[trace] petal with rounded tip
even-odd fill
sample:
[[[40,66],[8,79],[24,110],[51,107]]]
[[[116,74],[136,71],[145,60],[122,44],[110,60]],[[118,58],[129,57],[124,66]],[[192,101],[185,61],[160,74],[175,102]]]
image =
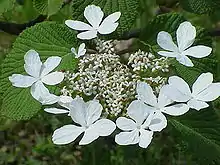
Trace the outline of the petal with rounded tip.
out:
[[[178,51],[178,47],[176,45],[173,41],[172,36],[168,33],[164,31],[162,31],[158,33],[157,40],[158,45],[165,50],[173,52],[177,52]]]
[[[90,25],[80,21],[68,20],[66,20],[65,23],[68,27],[75,30],[84,31],[89,30],[93,30],[93,26],[92,28]]]
[[[62,114],[69,113],[69,111],[64,109],[54,108],[45,108],[44,111],[52,114]]]
[[[197,46],[190,47],[189,49],[185,50],[182,54],[187,56],[191,56],[197,58],[201,58],[206,57],[210,55],[212,51],[212,48],[205,46],[201,45],[197,45]]]
[[[87,125],[90,125],[100,118],[102,111],[103,107],[102,106],[99,102],[98,100],[93,100],[89,101],[86,104],[87,106],[86,113],[87,111],[86,120]]]
[[[116,124],[118,128],[124,131],[131,131],[137,128],[137,124],[132,120],[124,117],[120,117],[116,120]]]
[[[160,112],[156,112],[156,114],[155,112],[151,120],[149,127],[150,130],[155,132],[156,131],[160,132],[161,131],[167,126],[167,120],[165,116]]]
[[[97,31],[95,30],[90,30],[92,31],[88,31],[80,33],[77,35],[77,38],[84,40],[89,40],[97,37]]]
[[[147,130],[141,129],[140,133],[140,137],[139,146],[143,148],[147,148],[151,142],[153,138],[153,131],[149,131]]]
[[[13,75],[9,77],[9,79],[11,82],[13,86],[18,87],[25,88],[29,87],[38,80],[36,78],[29,76],[27,76],[19,74],[13,74]]]
[[[165,57],[175,57],[179,56],[179,53],[175,52],[161,51],[159,51],[158,54]]]
[[[54,131],[53,135],[52,136],[52,140],[54,144],[61,145],[68,144],[74,141],[80,134],[84,132],[84,129],[81,127],[80,127],[73,125],[66,125]]]
[[[102,20],[104,16],[104,14],[100,7],[98,7],[100,6],[90,5],[86,7],[84,11],[84,15],[88,22],[96,29],[98,28],[101,23]]]
[[[47,58],[47,59],[43,64],[41,68],[41,77],[42,77],[48,74],[56,68],[60,63],[62,59],[63,58],[56,56],[51,57]]]
[[[130,145],[139,143],[140,140],[139,135],[139,131],[136,129],[130,132],[122,132],[116,135],[115,138],[115,142],[120,145]]]
[[[152,109],[154,108],[150,107],[142,102],[138,100],[134,100],[136,101],[132,101],[127,110],[127,113],[129,117],[136,121],[137,125],[142,125],[147,116],[154,110]]]
[[[41,78],[42,82],[48,85],[54,85],[58,84],[62,82],[64,78],[64,73],[62,72],[53,72]]]
[[[42,63],[40,59],[39,54],[34,50],[30,50],[25,54],[24,58],[25,62],[24,67],[25,71],[30,75],[36,78],[39,78],[41,69]]]
[[[201,92],[205,89],[210,85],[212,84],[213,80],[213,74],[211,73],[202,73],[197,79],[193,85],[192,88],[192,94],[195,96]]]
[[[193,67],[194,65],[190,59],[186,56],[181,54],[181,55],[176,58],[179,63],[185,66],[189,67]]]
[[[179,116],[184,114],[188,112],[189,110],[189,106],[186,104],[180,103],[182,104],[176,104],[171,106],[165,107],[162,109],[162,112],[172,116]]]
[[[77,96],[69,105],[70,111],[70,115],[73,121],[81,125],[82,126],[86,127],[86,123],[87,125],[86,121],[87,111],[86,112],[87,108],[87,105],[83,100],[82,98]]]
[[[204,101],[207,102],[212,101],[216,99],[220,96],[220,83],[213,83],[210,85],[204,90],[198,94],[195,98],[198,100]]]
[[[186,49],[190,47],[193,43],[195,39],[196,35],[196,29],[190,22],[184,21],[186,22],[181,23],[178,29],[177,30],[176,35],[177,33],[177,40],[179,51],[182,52]]]
[[[205,108],[209,107],[209,106],[206,102],[197,100],[196,99],[192,99],[188,101],[187,104],[190,108],[198,110],[198,111]]]
[[[152,106],[156,106],[157,104],[157,99],[153,92],[152,88],[147,83],[143,82],[138,82],[137,84],[137,88],[136,88],[138,96],[138,99]]]

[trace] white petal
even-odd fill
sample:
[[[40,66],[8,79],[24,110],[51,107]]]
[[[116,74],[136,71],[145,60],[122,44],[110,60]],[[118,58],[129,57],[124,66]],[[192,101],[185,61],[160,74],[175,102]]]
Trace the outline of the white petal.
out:
[[[122,132],[116,135],[115,138],[115,142],[120,145],[128,145],[137,144],[139,141],[139,131],[136,129],[130,132]]]
[[[89,101],[85,104],[87,104],[87,108],[86,110],[87,114],[86,119],[87,125],[90,125],[100,118],[103,107],[102,106],[99,102],[98,100],[90,100],[92,101]]]
[[[62,59],[63,58],[56,56],[51,57],[47,58],[47,59],[43,64],[41,68],[41,77],[42,77],[48,74],[56,68],[60,63]]]
[[[38,81],[32,85],[31,88],[31,94],[34,98],[40,102],[44,100],[41,98],[46,98],[48,96],[49,92],[49,91],[44,85],[41,81]]]
[[[195,109],[199,111],[201,109],[203,109],[209,107],[209,105],[205,102],[194,99],[191,99],[191,100],[187,102],[187,104],[190,108]]]
[[[45,108],[44,111],[45,111],[52,114],[62,114],[69,113],[69,111],[64,109],[54,108]]]
[[[132,102],[131,103],[128,108],[127,111],[128,116],[134,120],[135,120],[138,125],[141,125],[148,115],[152,112],[152,108],[142,102],[138,100],[136,100]]]
[[[42,63],[40,59],[39,54],[34,50],[30,50],[25,54],[24,58],[25,62],[24,67],[25,71],[30,75],[37,78],[41,75],[40,74]]]
[[[182,54],[176,58],[179,63],[184,65],[188,67],[193,67],[194,65],[190,59],[186,56]]]
[[[142,82],[138,82],[137,85],[137,89],[138,99],[152,106],[156,106],[157,104],[157,99],[153,92],[152,88],[146,83]]]
[[[120,117],[116,120],[116,124],[118,128],[124,131],[131,131],[135,129],[136,127],[137,129],[137,124],[132,120],[124,117]]]
[[[192,88],[192,95],[196,96],[198,94],[208,87],[211,83],[212,85],[213,79],[213,74],[211,73],[202,73],[197,79],[193,85]]]
[[[89,40],[97,37],[97,31],[95,30],[90,30],[92,31],[88,31],[80,33],[77,35],[77,38],[84,40]]]
[[[62,82],[64,78],[64,73],[62,72],[53,72],[49,74],[43,77],[42,76],[42,80],[41,78],[42,82],[48,85],[54,85],[58,84]]]
[[[75,48],[73,47],[72,46],[71,51],[76,57],[77,55],[77,53]]]
[[[83,126],[86,126],[86,120],[87,110],[86,112],[87,108],[87,105],[83,100],[82,98],[77,96],[71,103],[69,106],[70,110],[70,115],[73,121]]]
[[[90,5],[86,7],[84,11],[84,15],[85,17],[92,26],[96,29],[98,28],[104,16],[104,14],[100,7],[98,6],[92,5]]]
[[[18,87],[26,88],[31,86],[33,83],[37,81],[37,79],[29,76],[25,76],[20,74],[13,74],[13,75],[9,77],[9,79],[11,82],[13,86]]]
[[[210,55],[212,51],[212,48],[206,46],[198,45],[199,46],[194,46],[184,51],[183,54],[186,55],[191,56],[197,58],[201,58],[206,57]]]
[[[84,56],[86,52],[86,49],[84,49],[84,50],[77,54],[77,58]]]
[[[51,105],[57,103],[59,100],[59,96],[53,95],[55,94],[48,93],[43,95],[38,99],[40,100],[37,100],[43,104],[41,105]]]
[[[196,97],[197,100],[199,100],[207,102],[212,101],[216,99],[220,96],[220,83],[213,83],[206,88],[206,89],[199,93]]]
[[[58,104],[62,106],[63,107],[67,108],[69,110],[70,109],[70,105],[73,100],[73,98],[69,96],[60,96],[60,98],[58,102]]]
[[[140,137],[139,146],[143,148],[147,148],[151,142],[153,138],[153,131],[150,131],[141,129],[140,132]]]
[[[108,119],[101,119],[97,121],[88,128],[93,130],[93,132],[97,132],[99,136],[109,136],[116,128],[116,126],[114,122]]]
[[[72,29],[81,31],[88,30],[93,30],[93,29],[90,25],[80,21],[66,20],[65,23],[68,27]]]
[[[92,142],[97,139],[98,139],[99,135],[98,132],[94,132],[94,130],[89,128],[87,129],[86,130],[83,136],[83,137],[79,143],[79,145],[86,145]]]
[[[191,92],[188,84],[181,78],[177,76],[171,76],[173,77],[169,77],[168,81],[169,85],[165,87],[167,87],[170,88],[165,90],[166,92],[165,94],[170,98],[175,101],[179,102],[183,102],[188,101],[191,97]]]
[[[167,125],[167,120],[165,116],[160,112],[156,112],[153,116],[153,117],[150,123],[149,128],[150,130],[156,132],[154,131],[159,131],[159,132],[163,130]]]
[[[52,140],[54,144],[62,145],[63,144],[68,144],[72,142],[83,132],[84,132],[84,129],[81,127],[80,127],[73,125],[66,125],[54,131],[54,132],[52,136]]]
[[[176,45],[173,41],[172,36],[168,33],[164,31],[162,31],[158,33],[157,40],[158,45],[162,48],[168,51],[175,52],[179,51],[178,50],[178,49]]]
[[[159,51],[158,54],[165,57],[176,57],[180,54],[176,52],[160,51]]]
[[[86,53],[85,44],[86,43],[82,43],[79,47],[78,51],[78,55],[81,56],[82,56]]]
[[[179,116],[184,114],[189,111],[189,107],[185,104],[174,104],[176,105],[169,106],[162,109],[161,110],[162,112],[172,116]]]
[[[171,92],[169,91],[165,91],[169,89],[165,87],[167,86],[166,85],[164,86],[160,89],[160,92],[158,98],[158,104],[160,108],[161,106],[161,108],[166,106],[172,103],[174,102],[165,94]]]
[[[195,39],[196,35],[196,28],[189,22],[183,22],[183,24],[182,22],[177,30],[177,40],[180,53],[181,52],[190,47],[193,43]]]
[[[112,14],[105,18],[99,28],[98,31],[101,34],[109,34],[115,31],[119,24],[120,23],[116,23],[116,21],[120,18],[121,14],[120,12],[116,12]]]

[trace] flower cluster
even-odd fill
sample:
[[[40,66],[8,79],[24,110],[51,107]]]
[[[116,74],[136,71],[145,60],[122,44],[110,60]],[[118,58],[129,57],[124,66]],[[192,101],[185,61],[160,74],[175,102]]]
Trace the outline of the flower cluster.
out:
[[[209,106],[208,102],[215,100],[220,96],[220,83],[213,83],[213,75],[210,73],[202,73],[194,83],[191,90],[188,84],[181,78],[177,76],[166,77],[170,74],[169,57],[175,57],[178,62],[186,66],[193,67],[193,63],[188,56],[200,58],[210,55],[212,49],[204,45],[192,46],[196,36],[196,28],[188,22],[181,23],[177,31],[177,45],[174,43],[170,34],[163,31],[158,33],[157,41],[159,46],[163,49],[157,53],[162,57],[152,53],[139,50],[137,52],[129,54],[127,61],[122,59],[116,50],[117,40],[110,40],[106,41],[97,39],[98,34],[109,34],[115,31],[119,24],[120,12],[116,12],[108,16],[103,20],[104,14],[100,7],[94,5],[90,5],[84,10],[84,15],[89,24],[80,21],[72,20],[68,20],[64,23],[72,29],[79,31],[84,31],[77,34],[77,38],[87,40],[94,39],[95,46],[95,50],[91,50],[86,49],[86,44],[82,43],[78,49],[73,47],[70,51],[75,58],[78,58],[78,67],[75,72],[67,71],[65,73],[58,71],[52,72],[61,62],[61,57],[50,57],[42,64],[38,53],[33,50],[28,51],[24,57],[25,63],[24,68],[28,75],[13,74],[9,78],[13,86],[24,88],[31,87],[31,96],[44,105],[53,105],[44,109],[47,112],[53,114],[64,114],[72,118],[74,124],[69,124],[55,130],[52,136],[52,140],[55,145],[68,144],[76,140],[83,133],[82,139],[79,142],[80,145],[86,145],[103,136],[110,136],[115,130],[117,126],[121,131],[115,137],[115,142],[120,145],[128,145],[137,144],[143,148],[147,148],[151,142],[154,133],[162,131],[167,125],[166,115],[177,116],[183,115],[191,109],[201,110]],[[62,82],[61,96],[50,93],[44,85],[56,85]],[[109,119],[115,119],[115,122]]]

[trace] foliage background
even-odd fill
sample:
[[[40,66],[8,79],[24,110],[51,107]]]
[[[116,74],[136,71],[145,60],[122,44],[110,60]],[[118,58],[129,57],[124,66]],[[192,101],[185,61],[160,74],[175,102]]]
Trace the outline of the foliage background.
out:
[[[136,146],[121,146],[115,145],[113,138],[103,139],[97,141],[85,147],[78,146],[77,143],[64,146],[56,146],[51,141],[51,135],[54,130],[65,123],[71,122],[69,118],[65,118],[58,116],[49,115],[41,111],[38,115],[28,121],[13,121],[0,116],[0,165],[65,165],[69,164],[80,165],[130,165],[140,165],[144,164],[155,165],[195,165],[202,164],[197,157],[187,150],[188,146],[172,129],[174,129],[170,125],[162,134],[157,134],[152,143],[148,149],[141,149]],[[153,17],[160,12],[169,12],[169,10],[175,11],[181,13],[190,21],[194,24],[210,29],[220,28],[220,14],[218,11],[210,14],[199,15],[188,12],[178,5],[172,5],[175,4],[173,0],[140,0],[142,4],[140,11],[141,13],[134,26],[141,28],[145,26]],[[12,22],[21,24],[36,18],[39,14],[33,7],[32,1],[28,0],[24,0],[22,5],[15,3],[0,16],[0,20],[3,21]],[[17,36],[8,34],[4,32],[0,31],[0,63],[4,59],[5,55],[10,51],[11,47]],[[66,18],[71,18],[70,5],[67,5],[55,14],[52,12],[51,16],[46,19],[50,21],[56,21],[62,23]],[[216,54],[220,61],[220,40],[216,37],[214,41]],[[217,80],[220,80],[220,70],[217,70],[218,74]],[[45,9],[41,11],[45,14]],[[162,8],[159,10],[159,4]]]

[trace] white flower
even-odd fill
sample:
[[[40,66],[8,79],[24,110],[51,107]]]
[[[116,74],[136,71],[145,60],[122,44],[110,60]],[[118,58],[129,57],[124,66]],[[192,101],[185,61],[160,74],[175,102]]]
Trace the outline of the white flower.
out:
[[[80,142],[78,143],[81,145],[85,145],[90,143],[97,139],[100,136],[109,136],[116,128],[115,123],[108,119],[99,119],[101,115],[102,111],[102,106],[97,100],[93,100],[88,102],[84,102],[82,98],[78,97],[76,97],[71,103],[69,106],[70,110],[70,115],[72,119],[75,123],[79,124],[81,126],[71,125],[66,125],[54,131],[52,138],[53,143],[58,144],[67,144],[73,142],[80,134],[84,132],[84,134]]]
[[[129,106],[127,112],[128,116],[132,119],[130,119],[123,117],[119,117],[116,121],[116,123],[117,127],[124,131],[126,131],[120,133],[115,136],[115,142],[120,145],[127,145],[136,144],[138,143],[140,147],[145,148],[147,148],[151,141],[153,137],[153,132],[158,131],[160,131],[167,126],[167,121],[164,115],[161,115],[161,113],[152,113],[152,111],[142,102],[138,100],[134,100]]]
[[[191,91],[188,84],[181,78],[177,76],[173,76],[169,78],[168,83],[169,81],[169,85],[166,86],[167,89],[165,90],[166,95],[173,100],[177,102],[187,102],[188,106],[191,108],[198,110],[205,108],[209,106],[206,102],[212,101],[216,99],[220,96],[220,83],[212,83],[213,81],[213,75],[210,73],[202,73],[197,79],[194,83],[192,87],[192,93]]]
[[[90,5],[86,7],[84,11],[84,15],[86,19],[90,24],[90,25],[86,23],[80,21],[68,20],[65,21],[65,24],[69,27],[75,30],[81,31],[85,31],[83,32],[78,34],[77,37],[80,39],[92,39],[97,37],[97,33],[104,34],[109,34],[115,31],[119,24],[118,22],[117,22],[121,15],[121,13],[120,12],[116,12],[110,15],[103,20],[104,14],[100,7],[94,5]]]
[[[64,73],[60,72],[55,72],[49,73],[53,70],[59,65],[61,61],[61,57],[57,57],[57,56],[50,57],[42,64],[38,53],[34,50],[30,50],[25,54],[24,59],[25,61],[24,68],[28,75],[14,74],[8,78],[11,81],[13,86],[17,87],[26,88],[31,86],[31,95],[37,100],[41,102],[45,102],[44,105],[48,101],[44,100],[48,97],[45,96],[50,96],[49,100],[50,100],[51,103],[51,100],[55,99],[55,95],[50,94],[48,90],[44,85],[43,83],[44,83],[48,85],[54,85],[58,84],[63,81],[64,77]]]
[[[178,104],[173,104],[173,101],[169,99],[166,95],[167,90],[166,86],[163,86],[160,90],[158,98],[154,95],[152,88],[146,83],[142,82],[138,82],[137,87],[137,89],[138,99],[143,102],[149,106],[149,109],[153,110],[154,112],[163,113],[174,116],[177,116],[185,114],[189,109],[189,108],[186,104],[182,103]]]
[[[72,48],[71,49],[72,53],[74,53],[75,57],[78,58],[85,55],[86,52],[85,45],[83,42],[79,47],[78,49],[78,53],[74,47]]]
[[[73,100],[73,98],[69,96],[62,96],[58,97],[57,95],[57,98],[56,102],[61,106],[67,109],[57,108],[46,108],[43,110],[49,113],[56,114],[61,114],[68,113],[69,115],[70,109],[70,105]]]
[[[190,67],[194,66],[192,62],[187,56],[189,56],[197,58],[202,58],[207,56],[211,54],[212,50],[212,48],[206,46],[200,45],[196,46],[192,46],[195,40],[196,34],[196,28],[189,22],[182,22],[176,32],[178,46],[173,42],[172,37],[170,34],[164,31],[159,32],[158,36],[157,37],[157,42],[161,48],[165,49],[167,51],[159,51],[158,54],[159,54],[166,57],[175,57],[178,62],[186,66]]]

